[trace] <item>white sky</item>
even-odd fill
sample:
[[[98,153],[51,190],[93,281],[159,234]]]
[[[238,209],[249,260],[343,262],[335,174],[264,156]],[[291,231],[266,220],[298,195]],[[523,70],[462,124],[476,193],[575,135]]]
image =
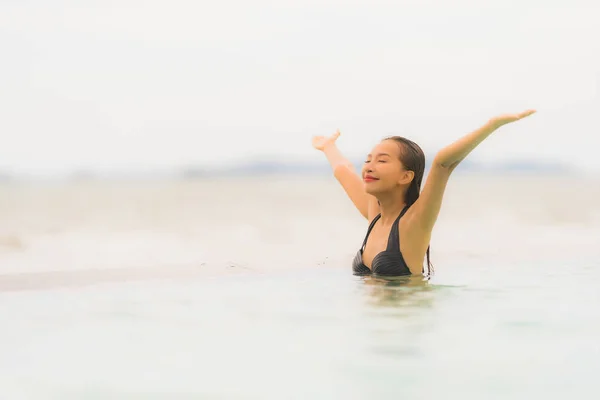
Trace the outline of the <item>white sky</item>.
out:
[[[522,157],[565,161],[600,171],[596,144],[600,144],[600,6],[597,1],[501,0],[419,0],[399,1],[299,0],[141,1],[119,0],[1,0],[0,5],[0,168],[23,171],[56,171],[74,168],[147,168],[186,164],[221,165],[249,155],[317,159],[322,156],[310,147],[310,136],[342,130],[339,146],[350,156],[363,156],[383,135],[402,134],[419,142],[429,155],[485,122],[495,114],[537,108],[538,114],[498,132],[471,155],[480,161]]]

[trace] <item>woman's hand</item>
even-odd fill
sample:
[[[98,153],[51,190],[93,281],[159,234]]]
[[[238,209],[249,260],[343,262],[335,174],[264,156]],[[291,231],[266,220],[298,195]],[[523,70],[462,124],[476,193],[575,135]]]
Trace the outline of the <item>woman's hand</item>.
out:
[[[503,125],[517,121],[527,117],[535,113],[537,110],[528,110],[523,112],[515,114],[506,114],[494,117],[490,119],[490,123],[497,127],[503,126]]]
[[[340,133],[338,129],[335,133],[330,136],[327,137],[323,136],[314,136],[312,139],[312,144],[315,149],[322,151],[324,151],[326,147],[331,145],[334,144],[337,139],[340,135]]]

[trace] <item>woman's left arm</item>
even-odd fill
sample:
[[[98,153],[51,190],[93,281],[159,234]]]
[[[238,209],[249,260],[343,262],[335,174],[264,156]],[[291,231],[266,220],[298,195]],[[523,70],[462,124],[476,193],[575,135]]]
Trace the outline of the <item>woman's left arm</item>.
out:
[[[411,206],[410,215],[410,225],[429,234],[432,230],[440,211],[443,197],[449,177],[458,164],[473,150],[496,130],[506,124],[517,121],[533,114],[536,110],[530,110],[517,114],[511,114],[503,115],[490,119],[486,124],[439,151],[433,160],[427,180],[417,201]]]

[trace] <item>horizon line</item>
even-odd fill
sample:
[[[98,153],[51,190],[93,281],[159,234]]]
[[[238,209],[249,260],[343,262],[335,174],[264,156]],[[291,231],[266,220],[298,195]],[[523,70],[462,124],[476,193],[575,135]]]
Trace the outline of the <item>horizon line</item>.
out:
[[[239,176],[261,176],[273,174],[292,175],[324,175],[332,172],[328,161],[271,159],[267,160],[240,160],[231,165],[212,167],[198,163],[168,166],[144,166],[140,168],[130,167],[108,169],[104,168],[84,167],[72,168],[59,172],[55,171],[44,173],[37,172],[9,171],[0,169],[0,182],[18,181],[43,177],[47,178],[74,181],[135,177],[142,178],[189,178]],[[555,173],[564,174],[581,172],[588,173],[593,171],[562,162],[535,160],[512,159],[512,160],[482,162],[478,160],[464,160],[456,171],[469,172],[496,173],[502,172],[511,173],[519,172],[528,173]],[[350,160],[353,166],[359,170],[363,161]],[[427,162],[425,168],[426,173],[430,168],[431,163]]]

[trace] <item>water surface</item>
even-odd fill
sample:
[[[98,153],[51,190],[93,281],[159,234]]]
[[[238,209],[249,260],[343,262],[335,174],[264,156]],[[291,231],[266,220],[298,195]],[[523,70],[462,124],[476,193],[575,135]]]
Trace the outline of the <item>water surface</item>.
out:
[[[463,177],[449,191],[431,247],[437,275],[429,282],[352,277],[350,263],[367,228],[335,184],[326,180],[271,181],[257,185],[250,180],[236,181],[120,184],[96,183],[46,187],[6,186],[1,189],[2,243],[0,247],[0,397],[10,399],[277,399],[454,398],[469,399],[594,398],[600,393],[595,375],[600,365],[600,322],[599,205],[598,188],[585,181],[570,182],[555,178],[536,179]],[[565,190],[579,194],[572,201],[561,195]]]

